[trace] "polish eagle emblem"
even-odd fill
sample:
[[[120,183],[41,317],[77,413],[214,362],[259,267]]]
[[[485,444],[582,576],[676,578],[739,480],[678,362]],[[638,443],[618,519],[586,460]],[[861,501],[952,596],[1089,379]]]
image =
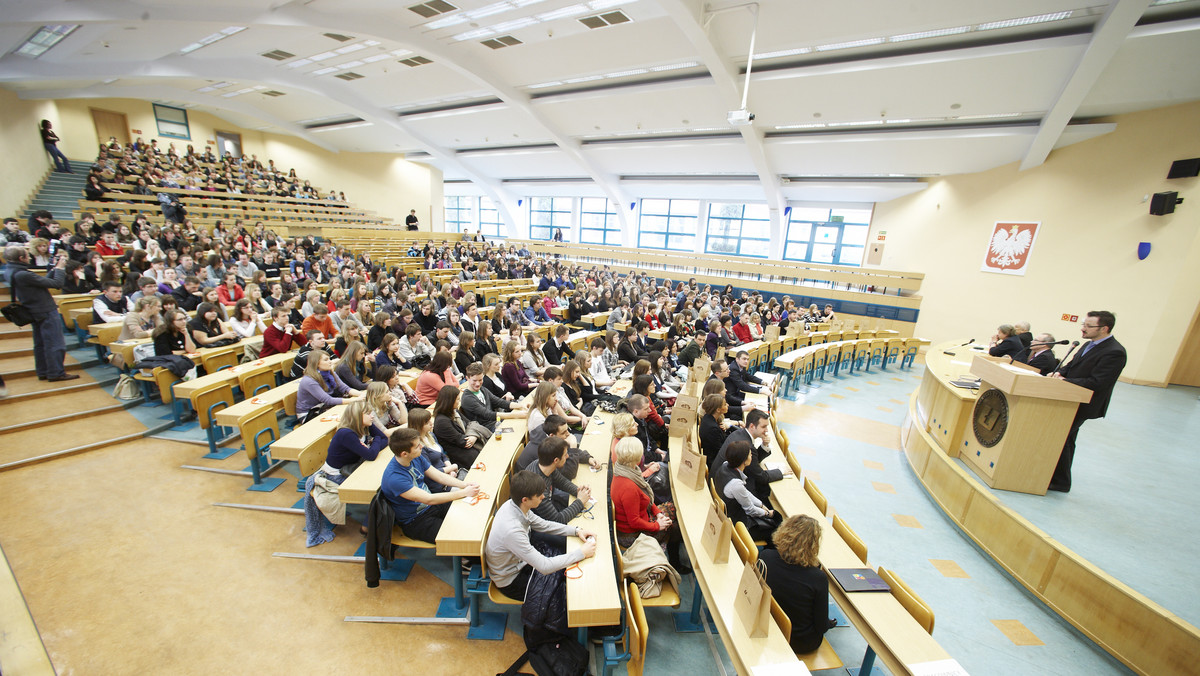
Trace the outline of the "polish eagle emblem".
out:
[[[1013,224],[1010,230],[997,229],[991,239],[988,260],[992,266],[1000,269],[1021,267],[1031,246],[1033,237],[1031,231],[1027,229],[1021,229],[1019,225]]]

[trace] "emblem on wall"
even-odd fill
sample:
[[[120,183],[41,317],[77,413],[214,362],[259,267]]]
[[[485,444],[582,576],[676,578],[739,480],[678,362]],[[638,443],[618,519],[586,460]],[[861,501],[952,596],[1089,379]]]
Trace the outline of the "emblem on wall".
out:
[[[1035,243],[1040,224],[1036,222],[997,222],[988,243],[988,248],[982,266],[981,271],[1024,276],[1028,261]]]
[[[979,395],[974,407],[972,417],[972,426],[976,438],[981,445],[988,448],[993,447],[1000,442],[1004,435],[1008,424],[1009,413],[1007,400],[1003,392],[997,389],[990,389]]]

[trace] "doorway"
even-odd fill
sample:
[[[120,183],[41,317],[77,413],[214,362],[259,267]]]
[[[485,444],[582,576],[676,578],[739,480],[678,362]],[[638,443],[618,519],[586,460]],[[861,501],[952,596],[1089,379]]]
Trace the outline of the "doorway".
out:
[[[130,144],[129,128],[125,114],[101,109],[90,108],[97,136],[97,142],[107,144],[110,138],[114,138],[124,147]]]
[[[216,137],[218,154],[222,158],[228,153],[235,158],[242,156],[242,142],[241,135],[237,133],[215,130],[214,133]]]

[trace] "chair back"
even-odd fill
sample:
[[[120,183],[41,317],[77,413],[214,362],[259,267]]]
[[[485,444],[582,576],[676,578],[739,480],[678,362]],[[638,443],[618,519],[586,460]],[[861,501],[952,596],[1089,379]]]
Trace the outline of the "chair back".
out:
[[[834,529],[842,538],[865,566],[867,561],[867,547],[860,537],[842,520],[840,516],[836,515],[833,518],[833,525]]]
[[[238,354],[229,348],[221,348],[221,349],[203,353],[202,360],[202,365],[207,373],[214,373],[225,368],[236,366],[239,360]]]
[[[180,381],[181,379],[165,367],[157,367],[152,370],[154,381],[159,390],[161,399],[164,404],[169,404],[173,402],[174,398],[172,386],[176,383]]]
[[[251,398],[256,395],[262,390],[272,389],[275,385],[275,373],[270,366],[263,365],[257,367],[249,368],[245,371],[238,374],[237,378],[243,398]]]
[[[806,492],[813,501],[822,515],[827,514],[828,504],[827,500],[821,491],[811,479],[805,477],[804,482],[804,487]]]
[[[283,401],[283,406],[285,413],[289,416],[295,417],[297,414],[296,408],[297,402],[298,388],[291,391],[291,392],[284,396]]]
[[[800,464],[794,455],[789,451],[785,453],[785,459],[797,480],[802,480],[802,470]]]
[[[319,446],[310,446],[301,450],[298,455],[299,470],[302,477],[307,477],[319,470],[327,456],[327,447],[323,448]]]
[[[231,382],[215,383],[193,394],[193,399],[201,429],[207,429],[216,422],[210,418],[210,408],[218,404],[225,404],[213,410],[213,414],[217,410],[233,405],[234,400]]]
[[[631,653],[631,658],[627,665],[627,669],[630,676],[639,676],[643,673],[648,640],[648,624],[642,600],[635,583],[631,581],[626,586],[626,592],[628,608],[629,649]]]
[[[901,604],[928,633],[932,634],[934,626],[934,614],[930,606],[926,603],[897,575],[892,571],[880,568],[878,572],[880,576],[890,587],[893,594]]]
[[[261,454],[260,450],[281,437],[275,412],[273,408],[262,408],[239,418],[238,425],[240,434],[247,456],[252,459]],[[264,437],[270,438],[263,442]]]
[[[791,621],[773,596],[771,597],[771,616],[779,627],[785,638],[790,639],[791,633]]]
[[[733,540],[740,557],[746,564],[750,565],[756,563],[758,558],[758,549],[744,523],[739,521],[734,524]]]

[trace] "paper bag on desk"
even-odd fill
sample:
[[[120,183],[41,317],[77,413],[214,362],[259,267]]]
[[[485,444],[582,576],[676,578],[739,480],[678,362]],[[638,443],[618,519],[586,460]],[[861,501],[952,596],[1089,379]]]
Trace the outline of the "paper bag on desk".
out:
[[[692,366],[689,370],[688,382],[704,383],[708,378],[711,373],[711,366],[712,362],[705,356],[701,356],[694,361]]]
[[[727,563],[733,528],[732,522],[718,511],[717,507],[714,502],[710,507],[701,538],[701,545],[703,549],[711,558],[714,563]]]
[[[675,404],[672,408],[671,420],[669,428],[669,437],[686,436],[697,424],[699,399],[695,396],[684,394],[680,394],[676,399]]]
[[[770,342],[779,340],[780,334],[780,328],[778,324],[771,324],[765,328],[762,340],[765,342]]]
[[[680,487],[685,487],[693,491],[703,489],[706,479],[706,458],[695,451],[694,442],[689,441],[686,436],[682,446],[680,456],[672,462],[679,462],[679,469],[676,480]]]
[[[718,347],[715,353],[714,360],[721,360],[725,359],[725,350],[724,346],[718,346]]]
[[[770,613],[771,605],[771,592],[759,571],[756,564],[745,565],[739,584],[735,601],[735,613],[751,638],[761,638],[766,636],[769,624],[772,620]]]

